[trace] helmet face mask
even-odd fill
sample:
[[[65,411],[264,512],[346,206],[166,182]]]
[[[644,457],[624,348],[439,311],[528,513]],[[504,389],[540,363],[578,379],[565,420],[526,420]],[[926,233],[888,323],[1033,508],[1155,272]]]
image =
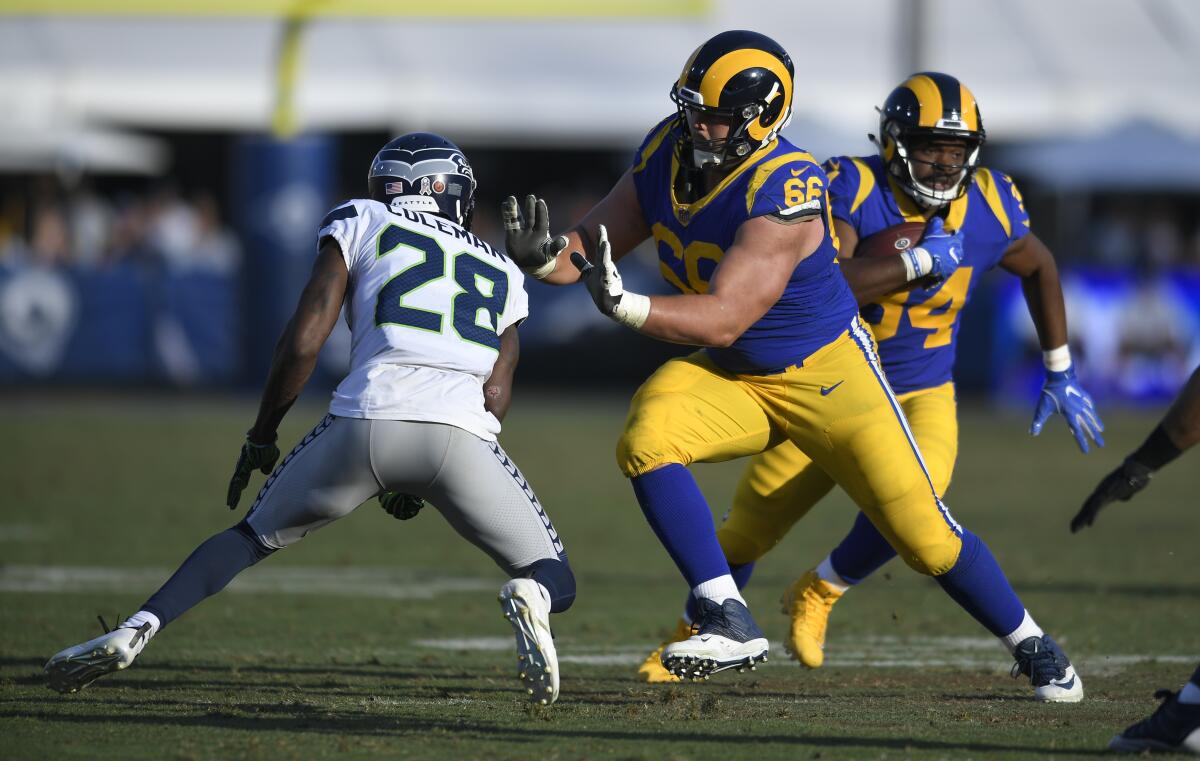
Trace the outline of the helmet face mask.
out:
[[[764,35],[748,31],[731,31],[719,34],[702,45],[691,56],[678,80],[672,87],[670,96],[677,108],[684,135],[678,146],[682,159],[694,169],[729,168],[776,139],[779,131],[790,121],[792,111],[793,69],[791,59],[780,45]],[[693,127],[695,121],[724,122],[729,126],[728,134],[720,138],[701,138],[695,134]]]
[[[448,139],[432,133],[410,133],[390,141],[374,156],[368,176],[369,198],[387,205],[395,211],[409,209],[441,216],[469,230],[473,213],[476,181],[470,164],[461,150]]]
[[[880,139],[876,141],[889,172],[906,194],[924,208],[937,209],[964,195],[969,188],[986,135],[974,95],[955,78],[945,74],[926,72],[913,75],[891,92],[880,111]],[[960,143],[963,150],[962,164],[950,164],[940,161],[933,162],[914,156],[927,146]]]

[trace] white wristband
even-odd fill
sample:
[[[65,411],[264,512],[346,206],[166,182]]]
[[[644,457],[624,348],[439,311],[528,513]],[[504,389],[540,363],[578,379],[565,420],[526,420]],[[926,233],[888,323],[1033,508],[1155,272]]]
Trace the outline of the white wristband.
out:
[[[530,270],[525,270],[527,274],[539,280],[543,279],[550,275],[555,270],[557,263],[557,256],[537,268]]]
[[[611,317],[617,322],[638,330],[646,321],[650,312],[651,301],[649,297],[626,291],[621,296],[620,302],[616,306]]]
[[[926,275],[933,270],[933,259],[927,250],[918,247],[907,249],[901,252],[901,257],[905,267],[907,282],[910,282]]]
[[[1053,372],[1063,372],[1070,368],[1072,363],[1068,344],[1065,344],[1057,348],[1047,351],[1043,351],[1043,355],[1044,365],[1047,370]]]

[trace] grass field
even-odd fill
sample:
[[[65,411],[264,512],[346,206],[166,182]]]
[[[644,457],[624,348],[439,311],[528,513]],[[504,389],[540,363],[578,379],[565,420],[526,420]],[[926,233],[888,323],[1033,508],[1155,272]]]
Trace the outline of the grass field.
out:
[[[561,702],[549,709],[526,706],[515,677],[510,633],[494,599],[503,576],[483,555],[459,540],[433,510],[400,524],[369,502],[352,516],[257,566],[159,635],[133,667],[70,697],[51,692],[41,682],[41,665],[55,651],[100,633],[94,617],[131,613],[201,540],[237,521],[222,503],[227,479],[253,411],[249,401],[10,395],[1,405],[0,534],[0,735],[5,759],[466,758],[511,759],[1062,759],[1100,756],[1111,734],[1154,709],[1153,689],[1180,686],[1200,658],[1200,532],[1195,455],[1165,470],[1136,502],[1111,508],[1091,531],[1071,537],[1066,524],[1092,485],[1147,433],[1155,416],[1108,414],[1109,447],[1098,455],[1080,456],[1059,420],[1037,440],[1026,437],[1027,418],[965,409],[959,465],[948,501],[958,519],[986,538],[1030,610],[1073,656],[1089,695],[1078,705],[1040,705],[1029,701],[1029,684],[1008,678],[1009,658],[930,581],[895,563],[845,598],[833,615],[826,667],[809,673],[788,662],[778,645],[786,623],[776,602],[784,585],[827,552],[853,519],[849,501],[837,494],[821,505],[761,564],[746,597],[775,646],[771,661],[753,674],[720,674],[707,683],[652,687],[633,681],[634,666],[674,621],[685,592],[679,575],[648,529],[611,455],[626,404],[620,397],[536,398],[527,390],[516,402],[502,441],[538,491],[565,542],[580,583],[576,606],[554,622],[563,671]],[[738,464],[695,468],[717,513],[732,495]],[[312,406],[294,409],[280,435],[290,444],[322,414]]]

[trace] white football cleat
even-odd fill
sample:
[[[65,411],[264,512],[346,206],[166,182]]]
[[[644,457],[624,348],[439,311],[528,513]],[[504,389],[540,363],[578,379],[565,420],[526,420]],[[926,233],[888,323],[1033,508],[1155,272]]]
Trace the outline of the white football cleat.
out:
[[[711,600],[702,598],[697,600],[699,614],[695,622],[694,634],[687,639],[667,645],[662,652],[662,662],[667,671],[681,679],[699,680],[721,671],[736,668],[740,671],[755,669],[755,663],[767,661],[769,645],[745,605],[731,598],[720,605]]]
[[[129,667],[148,642],[151,625],[147,623],[137,628],[127,627],[114,629],[96,638],[64,650],[55,655],[45,664],[44,671],[50,688],[62,693],[74,693],[90,684],[103,675]]]
[[[515,634],[518,657],[518,676],[522,681],[532,703],[547,705],[554,703],[558,696],[560,683],[557,656],[549,623],[550,603],[544,598],[539,584],[530,578],[515,578],[507,582],[500,590],[499,599],[503,615],[512,626]]]

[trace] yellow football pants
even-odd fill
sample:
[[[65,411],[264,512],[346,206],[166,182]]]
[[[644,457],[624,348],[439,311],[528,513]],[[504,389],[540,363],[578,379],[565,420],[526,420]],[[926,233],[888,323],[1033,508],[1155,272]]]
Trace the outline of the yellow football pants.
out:
[[[884,378],[870,333],[856,317],[849,331],[809,356],[803,364],[774,375],[736,375],[721,370],[702,352],[666,362],[635,393],[616,455],[623,474],[633,477],[671,463],[715,462],[755,455],[788,441],[847,493],[909,565],[924,574],[939,575],[953,567],[961,547],[956,524],[937,496],[901,409]]]
[[[742,564],[756,561],[776,545],[787,533],[795,522],[806,515],[835,485],[834,480],[792,442],[787,441],[750,459],[736,490],[732,507],[716,534],[730,564]],[[910,392],[897,396],[923,458],[937,494],[942,497],[949,486],[957,454],[958,433],[954,387],[951,382],[937,387]]]

